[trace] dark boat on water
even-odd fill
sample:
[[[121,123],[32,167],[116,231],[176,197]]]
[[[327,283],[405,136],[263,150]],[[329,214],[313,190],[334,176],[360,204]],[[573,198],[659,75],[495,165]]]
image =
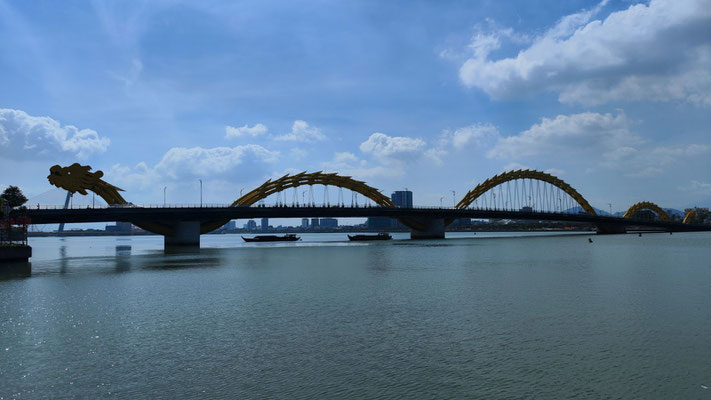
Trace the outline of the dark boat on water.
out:
[[[295,241],[302,240],[297,235],[293,234],[286,234],[282,236],[270,235],[259,235],[252,238],[249,238],[242,236],[242,239],[246,242],[270,242],[291,241]]]
[[[391,235],[387,233],[377,233],[379,234],[369,235],[365,235],[361,234],[357,235],[348,235],[349,240],[354,241],[365,241],[384,240],[388,240],[393,239]]]

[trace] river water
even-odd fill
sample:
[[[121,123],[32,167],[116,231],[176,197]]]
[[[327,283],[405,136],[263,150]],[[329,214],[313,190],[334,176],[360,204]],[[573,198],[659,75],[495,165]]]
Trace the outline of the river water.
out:
[[[237,235],[203,235],[200,253],[163,254],[160,236],[111,237],[33,238],[32,276],[0,279],[0,399],[27,398],[286,398],[290,399],[409,398],[570,398],[711,399],[711,353],[711,233],[631,235],[518,235],[504,234],[450,235],[447,240],[409,241],[397,233],[393,242],[349,243],[343,234],[304,234],[300,243],[244,244]]]

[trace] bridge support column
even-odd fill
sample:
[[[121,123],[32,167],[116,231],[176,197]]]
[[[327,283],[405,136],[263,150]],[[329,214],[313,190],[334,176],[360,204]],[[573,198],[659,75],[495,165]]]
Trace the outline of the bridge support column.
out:
[[[611,223],[599,223],[596,225],[597,229],[597,234],[626,234],[626,229],[624,225],[617,224]]]
[[[426,218],[412,218],[425,228],[421,230],[411,229],[411,239],[443,239],[445,236],[445,223],[444,219]]]
[[[168,235],[164,236],[164,248],[173,247],[200,247],[200,221],[179,221],[172,224],[175,232],[173,236]]]

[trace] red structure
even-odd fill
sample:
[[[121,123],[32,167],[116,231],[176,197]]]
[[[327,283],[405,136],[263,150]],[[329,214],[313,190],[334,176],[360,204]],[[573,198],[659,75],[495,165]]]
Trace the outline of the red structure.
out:
[[[27,246],[27,229],[31,222],[30,218],[26,217],[18,217],[14,218],[9,218],[0,220],[0,245],[9,246],[14,245],[23,246]]]

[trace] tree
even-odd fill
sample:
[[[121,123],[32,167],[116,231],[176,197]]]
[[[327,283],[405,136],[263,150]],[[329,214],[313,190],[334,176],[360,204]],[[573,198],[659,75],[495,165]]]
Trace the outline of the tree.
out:
[[[26,203],[28,199],[24,196],[21,190],[16,186],[12,186],[7,187],[0,197],[4,200],[5,205],[11,208],[21,206]]]

